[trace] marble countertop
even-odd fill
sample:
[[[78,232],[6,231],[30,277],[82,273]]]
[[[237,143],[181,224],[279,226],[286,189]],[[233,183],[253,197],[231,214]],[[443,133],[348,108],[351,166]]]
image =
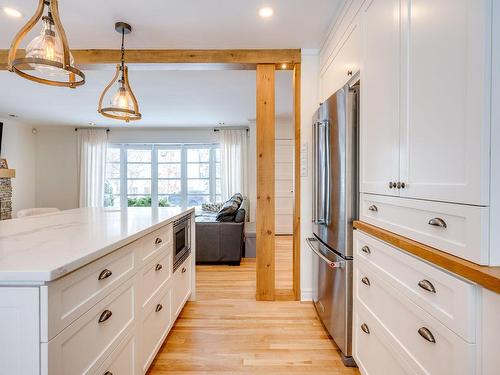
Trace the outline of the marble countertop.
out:
[[[194,209],[183,209],[176,207],[167,208],[131,208],[125,209],[83,208],[36,216],[0,221],[0,283],[28,282],[45,282],[54,280],[91,262],[177,219],[186,214],[194,212]]]

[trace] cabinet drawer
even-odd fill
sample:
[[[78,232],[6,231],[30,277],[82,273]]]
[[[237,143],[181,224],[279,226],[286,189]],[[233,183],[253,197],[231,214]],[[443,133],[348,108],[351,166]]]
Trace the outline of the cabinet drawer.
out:
[[[473,285],[436,268],[376,239],[356,230],[354,234],[354,250],[356,259],[363,268],[369,267],[374,273],[383,278],[400,291],[406,296],[468,342],[474,343],[476,338],[476,314],[475,307],[477,303],[477,288]]]
[[[142,371],[146,372],[167,335],[172,321],[171,316],[171,289],[167,288],[144,313],[142,323],[140,327],[141,337],[141,361]]]
[[[162,252],[168,249],[169,251],[172,247],[173,237],[173,224],[169,224],[149,234],[138,240],[142,249],[141,254],[141,259],[144,264],[150,261]]]
[[[138,375],[139,373],[136,366],[137,340],[137,336],[133,334],[129,334],[124,340],[104,362],[95,374],[98,375]]]
[[[136,267],[136,255],[137,243],[134,242],[62,278],[50,283],[47,287],[42,287],[41,307],[42,317],[42,322],[47,322],[47,326],[42,326],[41,333],[41,341],[46,343],[87,311],[110,292],[134,274]],[[48,317],[43,316],[46,311]]]
[[[395,348],[390,345],[391,340],[386,331],[365,309],[362,305],[356,305],[353,321],[353,355],[360,370],[363,375],[402,375],[417,374],[408,365]]]
[[[135,304],[136,284],[134,284],[135,278],[133,278],[123,284],[49,342],[42,344],[42,352],[47,352],[48,368],[48,374],[64,374],[64,375],[93,373],[116,347],[119,342],[131,331],[136,317]]]
[[[441,375],[441,374],[468,375],[475,374],[476,365],[475,360],[476,348],[474,344],[469,344],[408,299],[374,273],[362,268],[360,262],[355,261],[354,274],[355,296],[357,303],[365,306],[385,328],[392,337],[395,345],[399,345],[409,362],[414,366],[418,373]],[[360,281],[366,277],[369,281],[369,286]]]
[[[172,254],[170,250],[162,256],[154,260],[144,267],[141,272],[140,289],[141,287],[141,307],[145,308],[146,306],[162,288],[165,288],[168,281],[170,280],[172,272]]]
[[[484,265],[488,264],[488,247],[489,209],[485,207],[469,206],[447,203],[425,201],[412,199],[365,194],[361,194],[360,211],[360,220],[388,230],[393,232],[475,263]]]
[[[180,314],[184,304],[190,296],[191,292],[191,256],[189,256],[178,269],[174,272],[173,291],[173,307],[174,319]]]

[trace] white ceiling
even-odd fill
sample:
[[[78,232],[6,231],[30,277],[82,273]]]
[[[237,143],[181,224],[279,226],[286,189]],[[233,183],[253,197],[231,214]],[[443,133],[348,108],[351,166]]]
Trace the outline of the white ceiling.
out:
[[[60,14],[72,49],[97,48],[119,48],[120,37],[114,30],[114,21],[128,21],[135,30],[126,39],[126,47],[150,49],[303,48],[319,48],[330,24],[343,0],[150,0],[146,1],[128,0],[59,0]],[[247,124],[249,119],[255,118],[255,71],[175,70],[152,71],[150,67],[134,66],[130,73],[131,84],[138,99],[144,119],[129,126],[212,126],[222,123],[233,125]],[[91,122],[104,126],[122,125],[117,121],[104,118],[96,113],[98,96],[112,76],[113,71],[86,71],[87,84],[74,90],[40,85],[20,78],[3,70],[0,74],[0,84],[3,94],[0,103],[0,117],[15,113],[22,121],[35,125],[58,125],[83,126]],[[0,0],[0,7],[11,6],[23,12],[23,19],[13,19],[0,12],[0,48],[7,49],[13,36],[33,13],[39,0]],[[290,72],[277,72],[277,116],[290,119],[292,111],[292,81]],[[273,7],[275,12],[271,20],[258,17],[258,9],[264,5]],[[38,31],[38,27],[27,38],[26,44]]]
[[[114,30],[114,22],[123,21],[130,23],[134,29],[133,33],[127,38],[126,43],[129,48],[219,49],[228,48],[318,48],[342,0],[167,0],[149,0],[145,1],[131,0],[59,0],[61,18],[70,42],[70,47],[75,49],[90,48],[119,48],[119,36]],[[21,11],[25,17],[21,19],[8,18],[2,11],[0,26],[0,48],[8,48],[13,37],[18,30],[34,13],[38,0],[0,0],[0,6],[11,6]],[[275,13],[271,19],[263,19],[258,16],[258,9],[264,5],[273,6]]]
[[[190,127],[215,126],[222,121],[227,125],[247,125],[249,119],[255,119],[255,79],[255,71],[169,71],[133,71],[129,72],[131,85],[138,100],[143,117],[140,121],[131,122],[128,126],[141,126]],[[42,85],[23,79],[10,72],[2,71],[0,75],[0,86],[4,94],[0,103],[0,117],[6,117],[10,114],[18,115],[20,121],[36,126],[53,125],[84,126],[91,122],[101,126],[122,126],[123,122],[105,118],[97,113],[97,103],[100,93],[113,75],[112,71],[86,71],[87,84],[76,89],[59,88]],[[284,119],[290,118],[292,111],[292,71],[277,71],[276,86],[276,115]]]

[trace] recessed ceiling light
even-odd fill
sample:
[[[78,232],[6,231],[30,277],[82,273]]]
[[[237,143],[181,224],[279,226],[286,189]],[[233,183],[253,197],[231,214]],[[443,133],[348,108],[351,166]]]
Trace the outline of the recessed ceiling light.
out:
[[[20,18],[22,17],[22,13],[16,9],[8,7],[4,7],[3,10],[5,14],[11,17],[16,18]]]
[[[269,7],[263,7],[259,9],[259,15],[263,18],[270,18],[272,15],[273,17],[274,12],[273,8]]]
[[[285,63],[284,62],[281,66],[282,69],[287,69],[287,64]]]

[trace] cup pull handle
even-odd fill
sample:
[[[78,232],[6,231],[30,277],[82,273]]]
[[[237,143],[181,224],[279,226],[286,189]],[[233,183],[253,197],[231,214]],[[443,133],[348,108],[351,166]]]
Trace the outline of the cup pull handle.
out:
[[[162,243],[163,241],[162,239],[158,237],[158,238],[155,239],[155,245],[158,245]]]
[[[155,268],[155,271],[159,271],[163,268],[161,264],[157,264]]]
[[[428,224],[432,226],[440,227],[443,228],[447,228],[447,224],[446,223],[443,219],[439,218],[434,218],[430,220],[429,220]]]
[[[432,343],[436,343],[436,341],[433,335],[429,329],[425,327],[421,327],[418,331],[418,332],[422,338],[423,337],[426,340]]]
[[[363,323],[361,326],[362,331],[366,333],[366,334],[370,334],[370,331],[368,326],[366,325],[368,324]]]
[[[186,272],[186,268],[184,266],[181,271],[181,273],[185,273]]]
[[[108,269],[104,269],[99,275],[98,280],[100,281],[110,277],[112,275],[112,271]]]
[[[369,206],[368,210],[374,212],[378,212],[378,207],[376,205],[372,205],[370,206]]]
[[[102,323],[106,321],[112,316],[112,312],[109,310],[104,310],[101,314],[99,318],[98,323]]]
[[[157,312],[161,311],[163,307],[162,304],[158,304],[155,309],[155,312]]]
[[[107,371],[103,374],[106,375],[112,375],[114,374],[109,371]]]
[[[435,288],[431,282],[425,279],[420,281],[419,280],[418,286],[427,291],[434,293],[436,293],[436,289]]]
[[[366,285],[369,286],[371,285],[369,279],[367,277],[363,277],[361,281]]]
[[[369,247],[367,246],[363,246],[361,250],[365,253],[367,254],[371,254],[371,251]]]

